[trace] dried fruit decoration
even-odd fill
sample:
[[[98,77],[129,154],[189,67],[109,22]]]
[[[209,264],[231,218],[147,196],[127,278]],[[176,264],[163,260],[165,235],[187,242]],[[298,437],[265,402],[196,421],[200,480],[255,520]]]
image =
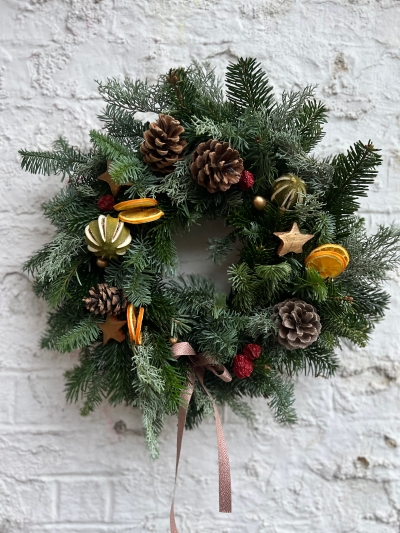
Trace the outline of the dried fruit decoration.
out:
[[[340,275],[347,267],[350,260],[350,256],[345,248],[336,244],[325,244],[314,249],[305,259],[305,266],[308,268],[313,268],[320,274],[322,278],[334,278]]]
[[[89,251],[93,252],[96,256],[106,259],[116,258],[125,254],[132,239],[129,229],[125,227],[123,222],[109,215],[100,215],[97,220],[94,220],[87,225],[85,229],[85,238]]]
[[[160,218],[165,214],[157,207],[158,203],[154,198],[142,198],[140,199],[130,200],[121,202],[115,205],[114,209],[120,212],[118,216],[121,221],[131,224],[140,224],[152,222]]]

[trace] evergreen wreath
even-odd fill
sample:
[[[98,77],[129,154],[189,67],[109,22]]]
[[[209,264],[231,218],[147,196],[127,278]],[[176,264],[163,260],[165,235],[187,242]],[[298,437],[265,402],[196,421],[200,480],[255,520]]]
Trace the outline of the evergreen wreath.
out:
[[[390,297],[381,287],[400,258],[399,228],[381,226],[373,236],[367,235],[364,220],[357,215],[358,198],[366,195],[381,163],[379,152],[370,142],[356,142],[346,153],[320,160],[311,153],[322,137],[328,110],[314,98],[313,87],[275,97],[267,76],[255,59],[240,59],[227,67],[225,89],[208,64],[170,70],[153,85],[140,81],[110,79],[97,85],[106,105],[102,115],[103,131],[90,131],[91,151],[83,152],[60,138],[49,152],[21,151],[23,168],[33,173],[61,175],[67,186],[43,206],[44,214],[56,228],[56,236],[24,265],[33,276],[35,293],[49,303],[51,310],[41,347],[67,352],[80,349],[80,363],[65,374],[68,401],[83,400],[81,414],[88,415],[105,397],[113,406],[122,402],[141,410],[148,448],[153,456],[157,455],[157,439],[166,415],[176,415],[187,380],[188,358],[173,359],[170,345],[185,340],[214,364],[224,365],[234,376],[231,382],[222,381],[214,372],[205,372],[204,382],[218,405],[228,404],[234,412],[250,420],[254,416],[244,397],[265,397],[279,422],[295,422],[292,378],[301,372],[330,378],[338,367],[335,351],[343,338],[364,347],[375,324],[382,318]],[[227,269],[232,291],[227,295],[218,293],[211,280],[197,276],[174,278],[178,260],[173,236],[205,218],[223,219],[231,231],[225,238],[210,238],[210,258],[220,264],[235,245],[240,245],[240,260]],[[202,387],[196,387],[188,409],[187,426],[191,429],[213,410]]]

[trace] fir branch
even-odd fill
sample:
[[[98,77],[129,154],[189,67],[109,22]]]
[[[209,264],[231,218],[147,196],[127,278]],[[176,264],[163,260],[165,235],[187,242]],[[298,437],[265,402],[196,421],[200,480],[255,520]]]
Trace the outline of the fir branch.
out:
[[[82,152],[78,149],[69,145],[66,140],[61,137],[54,142],[52,151],[43,151],[39,152],[35,151],[21,150],[19,152],[22,157],[21,164],[22,168],[34,174],[43,174],[48,175],[52,174],[59,175],[61,174],[62,180],[67,176],[71,176],[80,165],[87,163],[89,155]]]
[[[92,142],[98,149],[107,159],[112,160],[122,158],[132,158],[135,160],[134,154],[124,145],[114,139],[110,136],[102,133],[95,130],[90,131],[90,138]]]
[[[257,290],[259,286],[259,282],[255,277],[249,266],[245,262],[233,265],[228,270],[229,281],[231,282],[234,293],[234,303],[236,308],[244,310],[246,312],[250,311],[255,305],[257,301]]]
[[[137,111],[151,111],[157,113],[166,108],[170,105],[168,96],[163,84],[158,83],[154,85],[149,85],[147,81],[133,80],[126,77],[122,83],[114,78],[109,78],[106,83],[98,82],[98,91],[108,105],[116,108],[125,110],[133,114]]]
[[[297,416],[293,407],[294,399],[294,384],[288,379],[281,376],[271,371],[268,376],[268,384],[271,390],[269,405],[277,421],[281,423],[292,424],[296,422]]]
[[[99,317],[92,315],[87,315],[71,330],[65,333],[59,338],[58,338],[54,344],[54,349],[62,353],[67,353],[80,348],[87,346],[96,341],[99,336],[100,330],[97,324],[102,321]]]
[[[325,199],[326,206],[329,212],[335,216],[337,228],[343,228],[347,223],[347,219],[357,211],[360,205],[356,198],[366,196],[368,187],[374,180],[377,174],[376,167],[380,165],[382,160],[377,150],[370,141],[365,146],[360,140],[347,151],[346,155],[340,154],[332,160],[332,165],[334,172],[331,183],[326,192]]]
[[[97,194],[89,185],[81,184],[80,186],[70,185],[61,190],[53,199],[43,204],[42,207],[44,214],[57,228],[63,232],[62,235],[68,235],[65,244],[69,242],[72,237],[74,241],[71,251],[76,245],[78,240],[78,235],[82,236],[85,228],[93,219],[97,218],[99,214],[99,210],[95,202],[95,198]],[[82,247],[82,238],[80,238],[79,246]],[[71,236],[76,234],[76,237]]]
[[[233,232],[221,238],[214,238],[208,240],[209,244],[210,258],[213,262],[217,264],[221,264],[225,261],[228,254],[232,252],[234,245],[236,241],[236,237],[235,232]]]
[[[348,266],[341,276],[341,281],[348,283],[352,282],[368,284],[372,282],[380,284],[384,280],[388,278],[388,273],[395,268],[400,259],[400,229],[394,225],[387,227],[381,225],[375,235],[367,236],[363,219],[356,219],[349,226],[349,236],[342,242],[344,247],[347,249],[350,255],[350,262]]]
[[[250,427],[254,425],[256,417],[254,412],[247,402],[242,399],[238,397],[231,397],[227,399],[227,403],[235,415],[245,419]]]
[[[50,283],[54,282],[57,278],[69,268],[75,257],[83,251],[83,237],[61,231],[54,238],[51,242],[47,244],[30,259],[24,265],[23,269],[33,275],[38,283],[45,282]]]
[[[133,271],[125,276],[123,284],[124,291],[128,301],[137,307],[145,306],[151,303],[151,287],[154,279],[150,273],[138,271]]]
[[[251,338],[256,339],[262,337],[264,342],[266,342],[270,336],[276,333],[276,326],[274,322],[271,317],[271,309],[263,309],[248,317],[246,327],[247,332]]]
[[[323,301],[327,299],[328,295],[328,289],[325,283],[325,281],[317,271],[313,268],[306,268],[305,271],[305,278],[298,278],[293,287],[293,294],[297,296],[302,299],[306,300]]]
[[[146,342],[148,337],[147,335],[143,335],[143,344],[132,346],[133,356],[132,358],[137,376],[140,382],[149,386],[157,393],[162,393],[166,387],[163,379],[161,370],[153,365],[152,362],[154,359],[154,348]]]
[[[243,112],[247,107],[255,111],[262,109],[270,110],[273,104],[273,95],[271,94],[273,90],[265,73],[262,69],[260,64],[253,58],[239,58],[237,63],[230,63],[227,69],[226,79],[227,93],[227,98],[234,106],[238,112]]]
[[[128,197],[148,197],[149,193],[157,182],[157,180],[150,170],[148,166],[143,163],[138,157],[132,155],[128,157],[121,156],[116,160],[112,161],[108,169],[114,183],[121,185],[125,185],[129,184],[130,188],[128,192]]]

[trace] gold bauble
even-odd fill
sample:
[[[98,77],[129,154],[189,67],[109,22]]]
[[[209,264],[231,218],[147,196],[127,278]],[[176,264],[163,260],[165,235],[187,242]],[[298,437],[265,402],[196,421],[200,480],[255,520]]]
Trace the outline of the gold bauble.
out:
[[[253,199],[253,205],[255,209],[261,211],[265,208],[267,201],[264,197],[260,196],[255,196]]]
[[[100,268],[105,268],[109,265],[109,261],[100,257],[98,257],[96,261],[97,266]]]
[[[178,341],[179,340],[175,337],[172,337],[172,335],[169,339],[170,344],[173,345],[177,343]]]

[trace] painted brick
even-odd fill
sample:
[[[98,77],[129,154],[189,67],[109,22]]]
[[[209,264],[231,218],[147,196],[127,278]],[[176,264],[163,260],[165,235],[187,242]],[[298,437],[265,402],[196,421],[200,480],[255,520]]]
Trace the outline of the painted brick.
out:
[[[277,93],[317,83],[317,96],[324,99],[330,111],[325,137],[317,152],[321,156],[345,150],[355,141],[371,139],[382,150],[383,162],[379,177],[362,206],[369,230],[399,219],[400,204],[399,44],[400,3],[395,0],[314,0],[190,1],[178,0],[143,2],[136,0],[3,0],[0,5],[0,240],[2,247],[0,274],[0,533],[167,533],[176,444],[176,419],[168,419],[161,437],[161,459],[152,463],[144,449],[139,413],[122,405],[113,410],[105,401],[96,412],[83,420],[77,406],[65,405],[63,372],[77,362],[76,355],[62,355],[38,349],[39,342],[48,308],[33,295],[28,277],[20,272],[23,262],[53,236],[53,230],[40,211],[40,205],[60,189],[59,177],[26,175],[19,167],[18,148],[47,149],[60,134],[74,144],[87,149],[89,129],[98,127],[102,106],[93,80],[127,76],[153,79],[174,65],[187,65],[193,59],[212,61],[219,75],[236,56],[256,55],[265,67]],[[220,515],[217,508],[217,475],[215,429],[211,421],[184,437],[176,503],[178,527],[184,532],[309,533],[399,533],[400,426],[399,407],[399,337],[400,269],[387,284],[393,300],[386,320],[377,326],[367,349],[344,346],[339,374],[330,381],[301,377],[296,382],[298,424],[290,429],[274,422],[265,400],[252,401],[257,416],[254,428],[249,428],[229,411],[224,411],[224,425],[231,458],[234,514]],[[206,259],[207,238],[224,230],[210,222],[178,240],[182,271],[212,275],[221,289],[228,285],[224,268],[215,269]],[[119,435],[112,428],[121,419],[129,431]]]

